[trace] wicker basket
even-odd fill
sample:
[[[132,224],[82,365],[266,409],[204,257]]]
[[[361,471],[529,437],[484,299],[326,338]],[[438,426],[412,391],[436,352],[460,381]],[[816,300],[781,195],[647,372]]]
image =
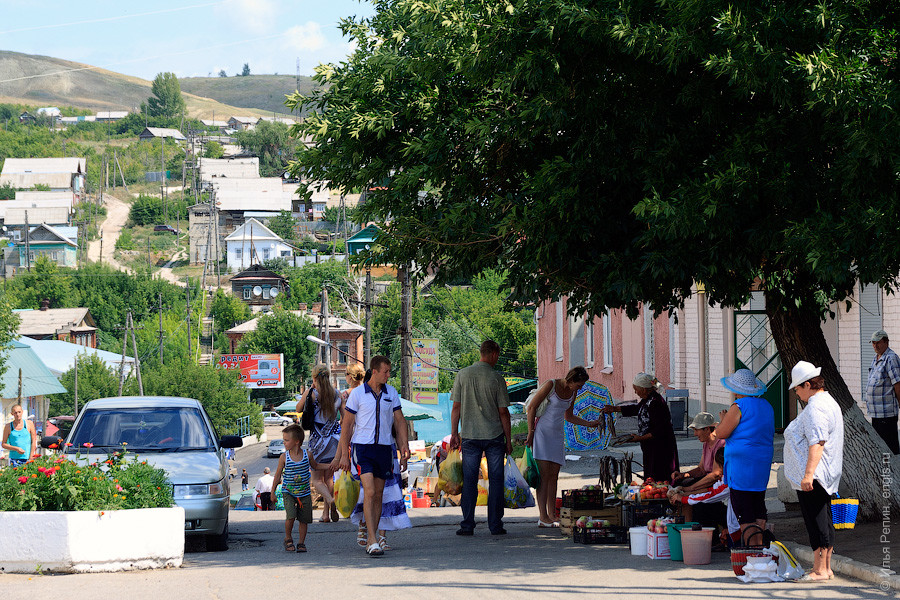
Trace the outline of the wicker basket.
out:
[[[750,545],[746,543],[746,538],[759,534],[765,535],[763,529],[755,525],[750,525],[744,531],[741,538],[741,545],[731,548],[731,562],[734,573],[738,576],[744,575],[744,567],[747,563],[747,558],[753,556],[768,556],[763,551],[768,547],[764,545]],[[777,564],[778,560],[778,556],[771,556]]]
[[[855,526],[855,521],[857,517],[859,505],[859,500],[847,498],[846,499],[840,498],[837,494],[831,500],[832,521],[835,529],[853,529]]]

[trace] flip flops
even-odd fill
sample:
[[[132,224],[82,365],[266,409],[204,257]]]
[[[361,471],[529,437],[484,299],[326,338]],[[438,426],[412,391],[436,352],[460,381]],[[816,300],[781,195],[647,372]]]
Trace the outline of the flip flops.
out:
[[[538,522],[538,527],[541,528],[559,528],[559,525],[560,526],[558,522],[545,522],[539,519]]]

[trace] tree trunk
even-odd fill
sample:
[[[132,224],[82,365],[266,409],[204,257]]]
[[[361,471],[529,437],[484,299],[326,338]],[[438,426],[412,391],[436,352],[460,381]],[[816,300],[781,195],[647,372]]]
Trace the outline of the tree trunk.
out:
[[[789,374],[792,367],[802,359],[821,367],[827,389],[840,405],[844,419],[844,436],[843,471],[840,488],[841,496],[858,498],[860,503],[859,518],[865,520],[880,520],[884,514],[900,514],[900,478],[893,477],[898,465],[894,456],[860,410],[848,389],[827,347],[818,316],[813,312],[792,306],[782,307],[783,298],[776,293],[766,292],[766,311],[784,369]]]

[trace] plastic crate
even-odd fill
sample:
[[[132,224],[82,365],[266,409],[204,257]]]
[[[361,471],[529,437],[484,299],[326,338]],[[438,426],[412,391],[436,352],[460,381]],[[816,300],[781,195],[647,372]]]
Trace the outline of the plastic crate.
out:
[[[562,507],[577,510],[583,510],[600,509],[604,508],[604,493],[601,489],[589,490],[573,489],[571,490],[563,490],[562,495]]]
[[[629,534],[627,528],[618,526],[612,526],[605,528],[592,528],[574,527],[573,538],[575,543],[588,544],[606,544],[611,545],[620,544],[624,545],[629,543]]]
[[[671,506],[668,500],[646,500],[639,503],[627,503],[623,505],[623,524],[625,527],[646,526],[647,521],[665,516]]]

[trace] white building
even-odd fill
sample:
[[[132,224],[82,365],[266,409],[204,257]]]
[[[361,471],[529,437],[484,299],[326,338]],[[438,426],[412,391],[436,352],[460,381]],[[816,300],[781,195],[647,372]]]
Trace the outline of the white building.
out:
[[[226,258],[229,268],[235,271],[243,270],[255,264],[260,264],[267,260],[279,257],[291,258],[294,252],[294,248],[265,226],[254,218],[250,218],[230,235],[225,238],[227,254]]]

